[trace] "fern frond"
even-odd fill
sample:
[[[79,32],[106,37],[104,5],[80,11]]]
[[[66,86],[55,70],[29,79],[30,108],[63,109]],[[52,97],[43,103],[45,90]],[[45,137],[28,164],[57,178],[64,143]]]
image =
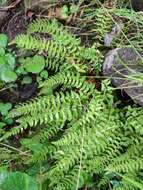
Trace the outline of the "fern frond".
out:
[[[31,152],[32,153],[30,157],[26,159],[26,163],[29,164],[37,162],[41,162],[47,159],[47,155],[48,156],[50,157],[53,153],[54,152],[56,151],[56,148],[48,142],[44,142],[44,143],[39,142],[39,139],[33,138],[30,139],[26,138],[28,139],[23,139],[21,140],[21,144],[22,144],[24,148],[28,148]]]
[[[45,67],[50,70],[54,70],[56,73],[58,71],[60,66],[62,65],[60,61],[57,59],[57,61],[54,57],[54,59],[49,57],[46,59],[46,63]]]
[[[12,117],[16,117],[22,115],[28,115],[26,114],[34,115],[34,114],[43,112],[43,110],[48,109],[51,111],[55,109],[59,109],[65,105],[71,105],[75,103],[75,102],[79,104],[80,106],[81,102],[81,97],[83,96],[82,93],[78,94],[72,91],[70,92],[62,93],[64,92],[57,93],[54,95],[49,96],[39,97],[27,102],[27,103],[20,104],[13,109],[10,113],[9,115]]]
[[[40,144],[42,145],[41,149],[37,150],[37,148],[35,148],[36,152],[33,153],[32,158],[31,156],[28,160],[27,158],[26,164],[36,163],[38,162],[40,163],[46,160],[47,160],[47,158],[51,156],[53,153],[54,152],[56,151],[55,147],[47,143],[48,144]]]
[[[81,89],[82,92],[86,93],[90,92],[89,93],[94,91],[94,85],[92,84],[90,84],[84,80],[87,78],[83,76],[80,76],[80,75],[76,73],[76,74],[73,72],[61,72],[53,76],[44,82],[40,85],[41,91],[41,93],[49,91],[46,89],[51,89],[63,84],[64,85],[70,85],[70,87],[74,88]]]
[[[61,45],[56,43],[56,42],[50,40],[50,41],[43,40],[37,37],[35,37],[28,35],[27,35],[22,34],[18,36],[10,43],[12,44],[16,44],[17,46],[17,47],[27,50],[43,51],[47,51],[49,56],[49,57],[54,58],[61,60],[63,60],[68,54],[69,56],[71,52]]]
[[[18,36],[13,42],[19,47],[28,50],[40,51],[48,52],[48,57],[46,63],[46,68],[55,72],[53,75],[39,85],[40,91],[38,97],[23,104],[18,105],[10,112],[10,116],[14,118],[18,126],[12,128],[8,131],[6,131],[0,140],[5,140],[10,137],[18,134],[22,132],[27,131],[24,135],[27,139],[21,141],[22,148],[29,150],[30,155],[27,155],[26,164],[30,165],[38,162],[41,167],[46,163],[48,166],[42,175],[44,181],[48,182],[46,189],[64,190],[71,190],[77,188],[76,183],[76,178],[79,177],[79,188],[83,188],[90,181],[94,181],[95,174],[103,179],[97,180],[94,188],[102,188],[102,184],[106,187],[110,182],[113,186],[113,189],[120,189],[129,190],[142,188],[142,183],[139,182],[142,180],[143,160],[143,150],[142,146],[143,140],[143,130],[142,126],[143,120],[143,109],[129,106],[121,111],[116,107],[115,100],[113,93],[113,89],[110,85],[108,80],[103,81],[100,93],[95,88],[95,84],[87,81],[87,77],[82,75],[83,71],[88,68],[88,65],[96,63],[99,57],[97,49],[97,43],[100,47],[104,46],[104,38],[105,34],[109,33],[112,28],[113,22],[109,15],[102,9],[98,9],[92,12],[94,18],[96,17],[95,25],[92,26],[92,30],[96,35],[96,44],[90,48],[86,48],[80,45],[80,40],[60,27],[56,21],[37,20],[29,26],[28,34]],[[32,33],[47,33],[51,35],[51,40],[44,39],[32,36]],[[122,11],[114,14],[113,10],[109,10],[109,14],[113,16],[118,14],[123,15]],[[130,16],[127,11],[126,20]],[[111,183],[115,180],[118,185]],[[132,179],[132,185],[130,182],[129,177]],[[10,152],[6,152],[8,158]]]
[[[37,19],[37,20],[31,23],[28,27],[28,34],[35,33],[33,32],[43,33],[47,33],[51,35],[52,35],[53,40],[65,46],[70,45],[75,46],[79,46],[81,42],[80,39],[76,39],[74,35],[73,35],[63,27],[61,26],[63,25],[59,25],[59,23],[55,20],[49,21],[46,19]]]
[[[132,173],[127,173],[123,175],[121,174],[117,174],[121,177],[122,177],[121,183],[120,181],[119,184],[117,187],[115,186],[116,187],[112,189],[115,190],[142,190],[143,188],[143,184],[142,182],[136,174],[131,172]]]
[[[107,168],[107,170],[111,171],[120,172],[118,173],[122,172],[126,172],[127,173],[133,171],[138,171],[142,169],[143,169],[143,158],[139,158],[136,160],[132,159],[124,161],[123,164],[121,161],[121,163],[114,161],[112,165],[111,163]]]
[[[44,126],[44,129],[42,126],[42,128],[38,134],[33,137],[35,139],[37,139],[41,141],[41,142],[45,142],[47,140],[51,139],[53,137],[59,132],[63,131],[63,129],[65,125],[65,123],[59,122],[56,126],[54,122],[52,122],[49,124]]]
[[[56,152],[59,154],[60,160],[59,158],[58,162],[49,172],[45,173],[45,179],[52,179],[54,177],[56,182],[56,179],[58,179],[60,180],[60,178],[65,176],[63,175],[66,173],[68,173],[69,169],[72,168],[73,164],[74,166],[77,160],[78,161],[80,156],[80,152],[78,148],[79,147],[74,147],[72,148],[76,151],[73,151],[69,152],[69,154],[65,153],[63,150]],[[61,176],[59,179],[59,173]],[[64,155],[66,154],[66,156]]]
[[[105,12],[106,11],[102,9],[98,9],[94,12],[93,16],[94,15],[96,20],[95,25],[94,27],[96,28],[91,30],[95,31],[96,35],[95,40],[96,38],[96,46],[99,47],[103,45],[104,43],[104,38],[106,34],[110,32],[112,28],[113,22],[109,15]]]
[[[88,128],[90,128],[90,125],[96,121],[101,109],[105,109],[102,106],[102,100],[100,94],[99,96],[97,95],[96,97],[92,99],[87,108],[83,108],[87,110],[88,111],[84,113],[78,121],[75,122],[77,123],[71,123],[72,127],[67,130],[65,136],[58,141],[53,144],[55,144],[59,146],[67,145],[72,144],[79,143],[79,135],[80,137],[82,132],[81,128],[85,127],[85,131],[86,129],[88,132]]]
[[[17,127],[11,129],[11,131],[7,132],[3,137],[2,139],[5,139],[9,137],[17,134],[23,132],[23,130],[25,130],[29,127],[33,127],[39,125],[46,124],[52,122],[54,122],[56,124],[60,121],[65,122],[66,120],[71,121],[75,114],[76,114],[82,110],[81,106],[68,106],[66,105],[59,109],[53,110],[53,111],[48,109],[43,110],[43,112],[39,113],[35,113],[34,115],[28,116],[24,116],[18,119],[17,122],[21,124]]]
[[[105,175],[104,177],[103,175],[103,179],[102,177],[98,184],[98,186],[99,188],[104,187],[108,186],[106,185],[110,183],[110,179],[109,176]]]
[[[49,180],[53,182],[49,185],[51,186],[55,186],[55,190],[67,190],[65,189],[75,190],[77,185],[77,179],[79,170],[79,166],[78,165],[74,166],[71,170],[70,173],[63,175],[65,176],[59,179],[57,177],[54,182],[52,179]],[[88,181],[89,174],[87,173],[84,172],[86,171],[81,171],[79,178],[79,188],[83,186],[84,186],[84,182],[87,180]]]
[[[44,39],[42,39],[40,38],[22,34],[18,36],[10,43],[12,44],[16,44],[17,46],[18,47],[27,50],[43,51],[47,51],[49,57],[54,58],[58,60],[62,61],[65,59],[69,62],[70,58],[72,60],[76,59],[79,60],[86,59],[90,59],[93,61],[95,61],[97,57],[96,50],[93,48],[89,48],[77,47],[68,46],[68,48],[64,47],[62,44],[58,44],[58,43],[52,40],[47,41]]]

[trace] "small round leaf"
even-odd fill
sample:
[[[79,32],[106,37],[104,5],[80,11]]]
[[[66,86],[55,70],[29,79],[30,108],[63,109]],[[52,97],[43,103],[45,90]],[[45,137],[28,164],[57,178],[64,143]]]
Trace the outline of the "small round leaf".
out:
[[[10,175],[4,179],[2,185],[0,185],[0,188],[2,188],[2,190],[38,190],[38,185],[36,181],[35,182],[34,178],[31,177],[24,173],[18,172],[13,172],[15,173],[10,173]]]
[[[45,66],[45,62],[44,57],[37,55],[32,58],[34,59],[30,58],[32,59],[27,59],[26,61],[25,68],[27,71],[28,72],[35,73],[39,73],[43,70]]]
[[[47,70],[43,70],[40,74],[41,77],[45,79],[48,78],[48,71]]]
[[[32,82],[32,78],[29,76],[25,76],[21,82],[21,84],[31,84]]]
[[[0,69],[4,66],[6,62],[5,61],[5,57],[4,56],[0,56]],[[1,69],[0,71],[1,73]]]
[[[7,62],[12,69],[14,69],[15,65],[15,57],[11,54],[7,53],[9,54],[6,54],[6,57],[5,55]]]
[[[7,82],[12,82],[16,80],[17,78],[17,76],[15,72],[11,70],[6,70],[8,69],[4,70],[1,74],[1,80]]]
[[[0,46],[2,47],[6,47],[8,42],[8,39],[6,35],[4,34],[0,34]]]
[[[5,54],[5,49],[2,47],[0,47],[0,56],[4,56]]]

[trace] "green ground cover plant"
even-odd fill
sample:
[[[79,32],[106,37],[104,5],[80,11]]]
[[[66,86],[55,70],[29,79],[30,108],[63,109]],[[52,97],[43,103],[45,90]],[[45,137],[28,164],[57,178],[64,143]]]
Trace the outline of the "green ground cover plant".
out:
[[[143,190],[143,179],[143,129],[142,125],[143,121],[143,109],[135,104],[120,107],[117,102],[118,101],[115,90],[110,83],[110,79],[102,79],[100,90],[97,90],[95,82],[90,80],[89,71],[96,71],[99,75],[102,67],[104,51],[104,35],[110,33],[112,27],[117,24],[117,18],[123,18],[124,22],[124,26],[121,33],[111,43],[110,49],[118,47],[134,47],[137,51],[141,49],[142,45],[140,41],[142,37],[142,32],[134,33],[128,36],[129,28],[134,26],[134,30],[139,29],[141,31],[143,24],[140,14],[127,9],[117,8],[108,10],[100,7],[95,10],[88,8],[83,14],[83,19],[89,19],[83,26],[83,31],[87,26],[92,32],[92,42],[85,46],[81,39],[65,28],[61,23],[56,20],[38,19],[32,22],[28,27],[26,34],[20,34],[8,44],[15,46],[20,49],[31,53],[33,56],[24,56],[19,61],[20,64],[15,72],[20,76],[24,75],[23,84],[31,84],[34,76],[38,84],[38,92],[35,97],[23,103],[13,106],[9,104],[0,103],[0,111],[1,115],[12,119],[15,123],[14,127],[4,128],[5,125],[2,126],[2,131],[0,131],[0,149],[2,153],[0,157],[1,164],[0,171],[0,190],[21,190],[76,190],[80,189],[99,190]],[[6,45],[0,45],[5,48],[7,43],[6,36],[0,43]],[[19,144],[15,146],[10,145],[17,137]],[[87,22],[97,19],[94,23]],[[63,14],[70,14],[68,11]],[[81,24],[79,20],[77,26]],[[47,33],[48,38],[45,37]]]
[[[17,78],[17,76],[14,70],[16,61],[15,62],[15,58],[11,53],[5,52],[7,51],[6,48],[8,41],[7,36],[4,34],[0,34],[0,80],[6,82],[12,82],[16,80]]]

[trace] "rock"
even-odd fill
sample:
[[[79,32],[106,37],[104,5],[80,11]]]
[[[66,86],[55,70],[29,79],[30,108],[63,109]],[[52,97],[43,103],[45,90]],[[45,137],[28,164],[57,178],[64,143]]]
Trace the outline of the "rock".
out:
[[[143,11],[143,0],[131,0],[132,8],[136,11]]]
[[[111,50],[107,55],[103,64],[103,75],[107,76],[107,77],[111,78],[111,80],[112,84],[118,88],[123,90],[132,98],[134,102],[142,106],[143,106],[143,52],[138,52],[132,48],[116,48],[118,49]]]

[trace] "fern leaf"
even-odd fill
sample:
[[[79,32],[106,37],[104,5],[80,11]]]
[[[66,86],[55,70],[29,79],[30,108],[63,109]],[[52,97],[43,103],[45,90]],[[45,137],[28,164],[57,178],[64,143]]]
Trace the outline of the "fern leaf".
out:
[[[63,84],[64,85],[70,85],[70,87],[79,89],[80,87],[81,91],[82,91],[86,93],[91,92],[94,90],[94,85],[92,84],[90,84],[85,81],[85,77],[83,75],[82,77],[78,74],[76,74],[72,72],[63,72],[56,74],[57,75],[51,77],[51,78],[44,82],[40,85],[41,91],[41,93],[47,92],[48,87],[50,89],[54,87],[56,87]]]
[[[59,43],[60,44],[65,45],[63,46],[71,45],[75,47],[75,46],[79,46],[81,42],[80,43],[80,39],[76,39],[74,35],[73,35],[68,31],[60,25],[59,24],[56,20],[49,21],[45,19],[37,19],[37,20],[31,23],[28,27],[28,34],[35,33],[33,32],[47,33],[51,35],[52,35],[53,40]]]

